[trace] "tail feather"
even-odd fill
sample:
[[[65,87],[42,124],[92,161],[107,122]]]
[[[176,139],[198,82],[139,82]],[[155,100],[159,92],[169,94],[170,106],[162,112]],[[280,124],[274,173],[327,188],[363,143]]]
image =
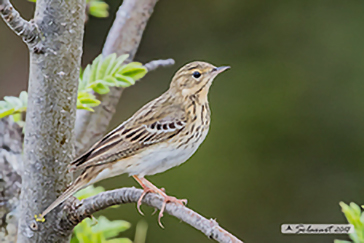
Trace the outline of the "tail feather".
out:
[[[79,190],[86,186],[87,185],[87,181],[82,180],[80,175],[80,177],[78,177],[74,183],[60,196],[49,206],[43,211],[41,215],[44,217],[46,215],[52,210],[62,203],[70,197]]]

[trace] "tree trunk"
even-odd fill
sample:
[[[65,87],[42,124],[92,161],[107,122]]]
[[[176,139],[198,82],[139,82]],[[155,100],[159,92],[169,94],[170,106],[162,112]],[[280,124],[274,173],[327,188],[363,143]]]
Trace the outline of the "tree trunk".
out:
[[[19,215],[18,242],[69,242],[71,232],[58,232],[54,226],[56,210],[50,213],[45,223],[40,223],[35,220],[34,215],[41,213],[46,207],[62,193],[71,179],[66,173],[66,164],[73,159],[74,130],[79,69],[81,60],[85,10],[85,0],[54,1],[48,0],[37,0],[34,23],[35,22],[41,34],[41,44],[30,52],[30,71],[28,91],[29,95],[25,130],[24,147],[24,161],[22,179],[21,200]]]

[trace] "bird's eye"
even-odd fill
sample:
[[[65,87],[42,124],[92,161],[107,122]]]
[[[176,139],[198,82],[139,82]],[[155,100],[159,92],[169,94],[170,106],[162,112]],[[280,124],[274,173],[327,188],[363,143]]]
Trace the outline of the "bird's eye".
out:
[[[193,74],[193,77],[197,79],[198,78],[201,76],[201,73],[197,71],[196,70]]]

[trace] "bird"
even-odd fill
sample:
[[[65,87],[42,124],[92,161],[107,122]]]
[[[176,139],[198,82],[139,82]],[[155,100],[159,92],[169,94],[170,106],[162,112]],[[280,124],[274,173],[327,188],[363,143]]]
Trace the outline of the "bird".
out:
[[[82,171],[73,183],[49,206],[41,214],[42,219],[52,210],[79,190],[98,181],[126,173],[133,177],[143,188],[143,192],[137,203],[137,209],[142,214],[140,208],[143,197],[148,193],[157,193],[163,197],[163,202],[158,219],[159,224],[163,227],[160,221],[166,204],[171,202],[183,205],[187,203],[186,199],[179,199],[167,195],[164,189],[159,189],[144,177],[157,174],[183,163],[193,155],[204,140],[208,132],[210,123],[210,110],[208,100],[208,92],[213,81],[218,74],[230,68],[229,66],[216,67],[206,62],[195,61],[185,65],[176,72],[172,79],[169,89],[160,96],[146,104],[127,120],[110,132],[83,154],[68,165],[68,172]]]

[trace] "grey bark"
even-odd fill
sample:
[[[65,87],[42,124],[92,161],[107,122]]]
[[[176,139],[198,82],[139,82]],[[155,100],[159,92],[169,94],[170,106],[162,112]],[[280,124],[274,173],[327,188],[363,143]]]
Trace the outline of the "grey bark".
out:
[[[59,215],[61,228],[66,231],[72,228],[84,219],[91,216],[93,213],[111,206],[128,203],[136,203],[139,199],[143,191],[144,190],[133,188],[123,188],[100,193],[97,195],[86,199],[81,202],[74,199],[68,202],[64,209],[63,215]],[[215,219],[208,219],[188,208],[186,206],[178,205],[174,203],[168,203],[165,208],[165,212],[173,216],[190,225],[205,234],[209,238],[222,243],[243,243],[243,242],[220,226]],[[143,198],[142,203],[160,210],[162,206],[163,199],[160,195],[152,193],[153,194],[148,194]]]
[[[32,21],[28,22],[21,17],[19,13],[12,5],[8,0],[0,0],[0,14],[3,19],[8,26],[18,35],[22,37],[24,42],[32,49],[38,50],[36,46],[40,41],[41,37],[36,25]]]
[[[19,203],[19,198],[21,186],[21,175],[20,177],[22,161],[21,155],[22,151],[22,144],[23,138],[21,129],[18,125],[7,118],[0,120],[0,243],[12,243],[16,242],[17,228],[17,207]]]
[[[71,179],[66,172],[66,165],[73,158],[74,130],[79,69],[81,60],[85,10],[85,0],[54,1],[50,0],[37,0],[34,23],[42,34],[42,53],[30,51],[30,68],[28,92],[28,102],[24,143],[24,160],[19,215],[18,242],[68,242],[70,238],[70,232],[59,232],[54,226],[56,210],[49,215],[45,223],[35,222],[34,215],[41,212],[64,191]]]
[[[148,72],[153,71],[161,67],[166,67],[174,65],[175,63],[174,59],[168,58],[170,59],[166,59],[154,60],[149,62],[143,65],[147,68]]]

